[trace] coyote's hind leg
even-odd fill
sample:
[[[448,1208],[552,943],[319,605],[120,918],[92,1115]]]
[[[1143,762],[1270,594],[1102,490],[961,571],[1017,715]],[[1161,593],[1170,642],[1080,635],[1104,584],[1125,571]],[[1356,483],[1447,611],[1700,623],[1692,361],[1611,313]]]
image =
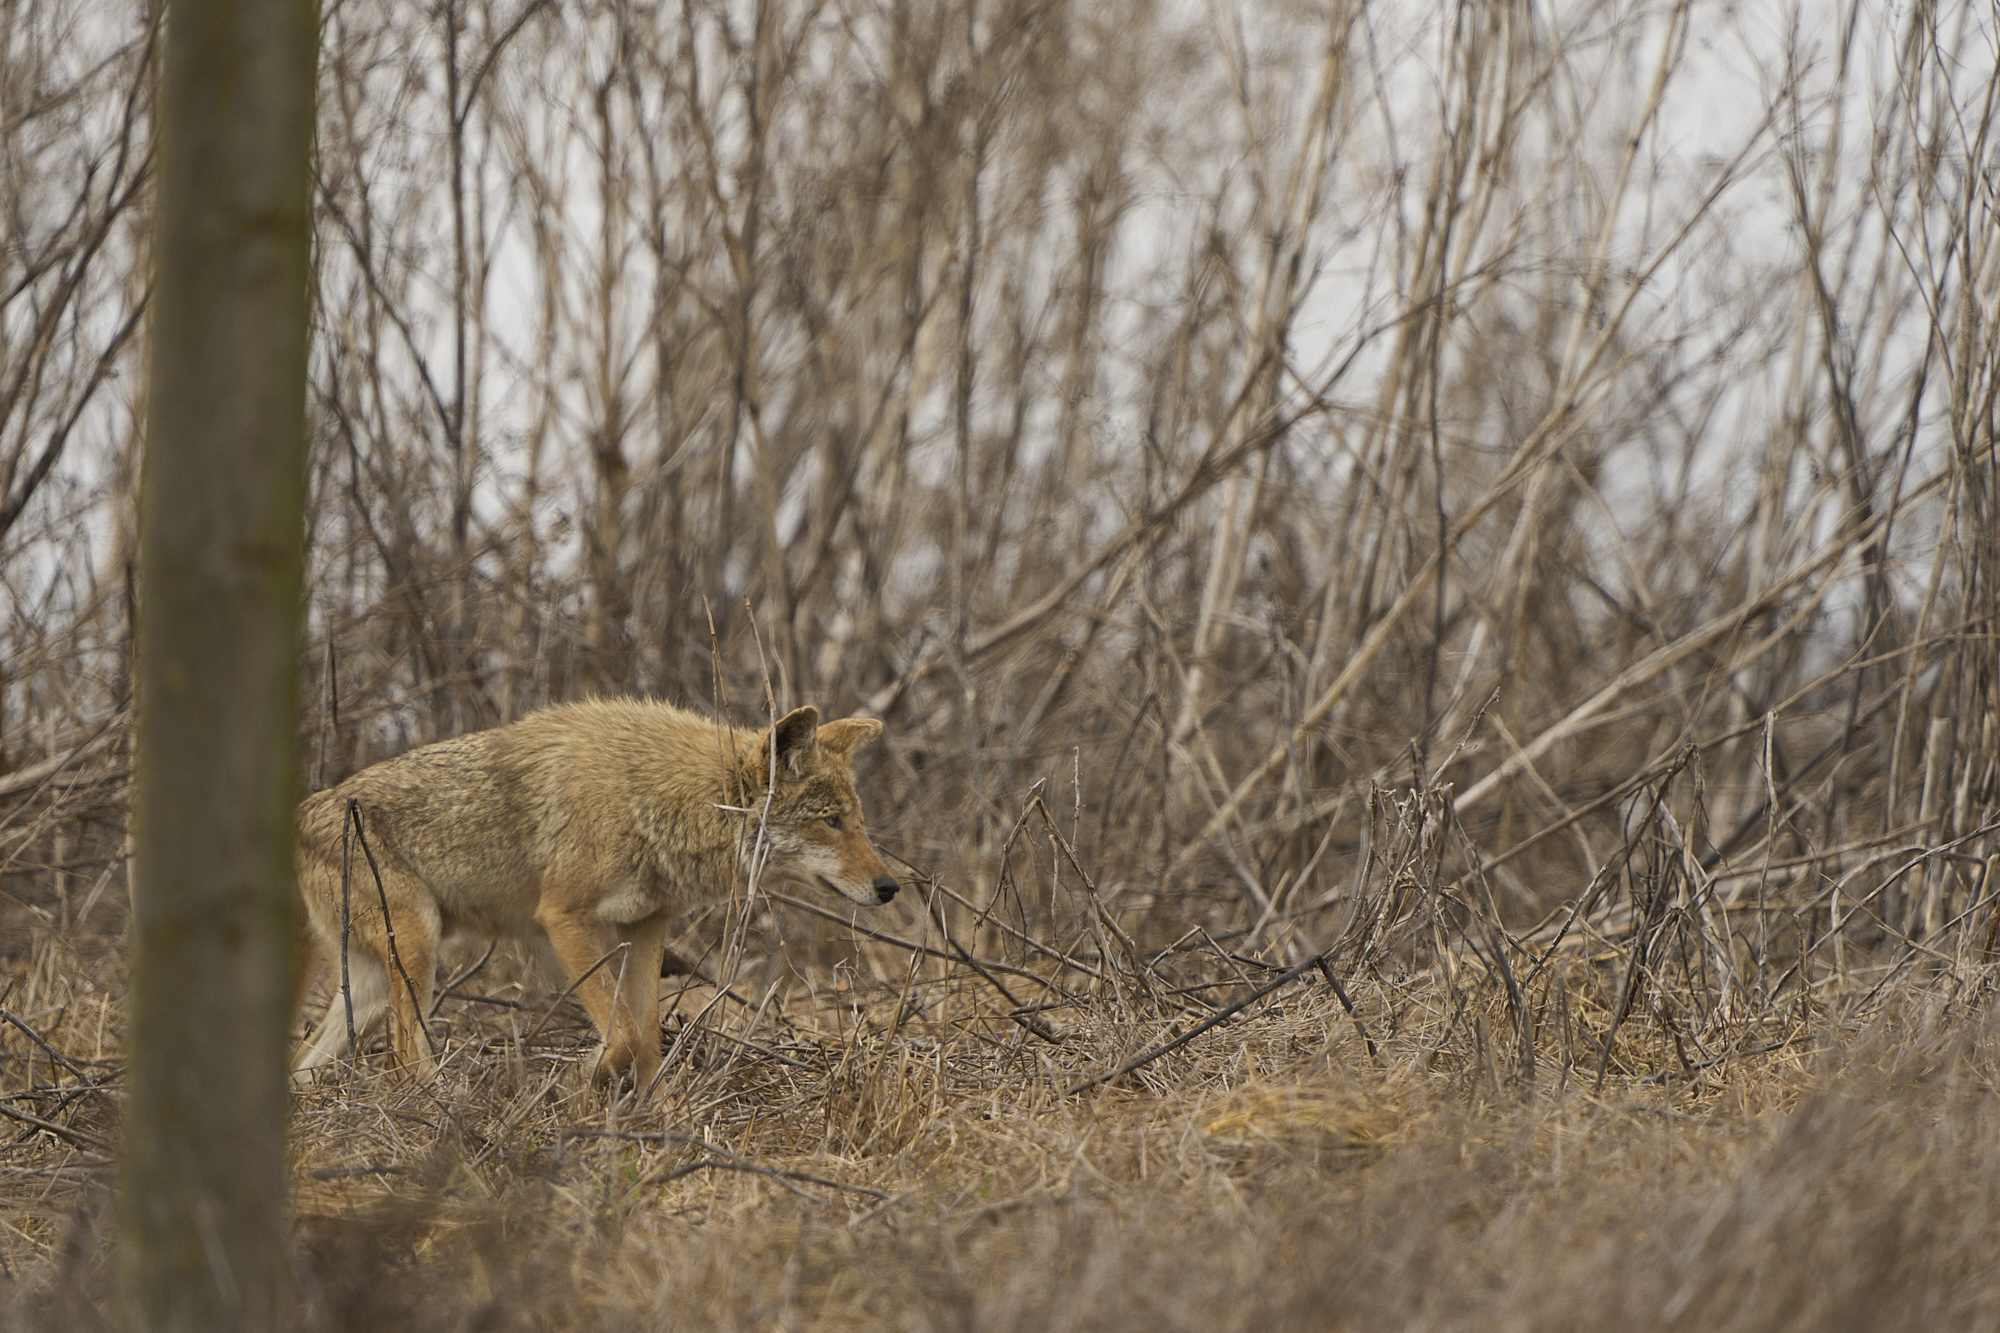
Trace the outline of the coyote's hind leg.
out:
[[[346,1047],[349,1000],[352,1004],[354,1034],[357,1042],[365,1040],[380,1023],[389,1004],[388,974],[380,962],[363,950],[352,949],[349,961],[349,995],[343,996],[337,976],[326,1013],[295,1054],[291,1070],[296,1081],[303,1082],[315,1070],[334,1060]]]

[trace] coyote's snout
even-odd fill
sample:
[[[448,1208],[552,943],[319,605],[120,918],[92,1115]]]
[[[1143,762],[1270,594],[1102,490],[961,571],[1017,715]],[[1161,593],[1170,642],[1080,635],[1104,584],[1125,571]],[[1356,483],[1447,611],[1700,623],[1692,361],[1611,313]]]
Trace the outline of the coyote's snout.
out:
[[[507,726],[425,746],[367,769],[300,805],[297,871],[309,922],[306,980],[338,959],[341,945],[343,837],[349,801],[355,802],[381,877],[380,892],[359,848],[350,849],[348,972],[356,1038],[390,1012],[396,1062],[426,1075],[436,1067],[426,1028],[439,944],[451,937],[545,934],[603,1038],[592,1072],[600,1080],[627,1069],[641,1088],[659,1066],[658,983],[668,921],[684,909],[728,898],[762,842],[765,878],[823,886],[861,905],[886,904],[898,886],[867,836],[848,761],[853,748],[880,735],[881,722],[856,717],[821,723],[814,707],[798,708],[767,730],[736,729],[667,704],[599,700],[548,708]],[[327,1014],[302,1045],[293,1066],[300,1075],[330,1061],[347,1040],[346,1004],[337,989]]]

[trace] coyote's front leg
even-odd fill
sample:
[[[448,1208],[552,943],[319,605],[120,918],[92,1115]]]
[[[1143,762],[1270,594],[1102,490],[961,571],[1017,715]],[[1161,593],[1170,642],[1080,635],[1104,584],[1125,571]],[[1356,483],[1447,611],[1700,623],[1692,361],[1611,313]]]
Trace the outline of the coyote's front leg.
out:
[[[618,1023],[622,1026],[608,1038],[606,1053],[614,1068],[629,1067],[635,1090],[643,1093],[651,1084],[661,1064],[659,1021],[659,981],[667,931],[667,917],[664,913],[618,930],[622,941],[629,943],[619,987]]]
[[[565,971],[603,1039],[590,1070],[593,1082],[600,1084],[629,1069],[636,1087],[644,1089],[660,1065],[657,1013],[659,968],[665,940],[665,918],[663,914],[629,926],[608,927],[587,911],[568,910],[545,903],[538,916]]]

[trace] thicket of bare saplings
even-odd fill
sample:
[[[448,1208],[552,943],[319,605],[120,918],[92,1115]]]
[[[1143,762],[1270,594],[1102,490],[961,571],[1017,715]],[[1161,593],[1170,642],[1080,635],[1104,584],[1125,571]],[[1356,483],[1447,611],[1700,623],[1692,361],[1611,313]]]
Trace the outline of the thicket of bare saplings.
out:
[[[408,748],[592,693],[657,695],[753,724],[796,702],[883,718],[884,743],[856,757],[871,825],[921,905],[865,919],[779,885],[747,910],[681,922],[664,1083],[644,1104],[593,1102],[574,1075],[590,1026],[522,957],[448,957],[439,1081],[413,1088],[364,1057],[300,1096],[301,1315],[311,1327],[1836,1327],[1990,1327],[2000,1288],[1979,1248],[1999,1205],[1991,993],[2000,934],[2000,583],[1999,28],[1980,4],[1278,3],[824,0],[323,0],[310,578],[300,682],[309,789]],[[149,82],[158,6],[0,0],[0,1115],[0,1244],[15,1320],[96,1319],[119,1064],[135,484],[144,380]]]

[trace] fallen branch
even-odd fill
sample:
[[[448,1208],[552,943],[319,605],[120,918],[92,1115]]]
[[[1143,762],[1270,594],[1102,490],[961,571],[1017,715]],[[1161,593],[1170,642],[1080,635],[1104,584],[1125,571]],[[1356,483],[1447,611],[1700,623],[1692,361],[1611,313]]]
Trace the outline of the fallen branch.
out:
[[[887,1192],[864,1186],[850,1184],[800,1171],[761,1166],[712,1142],[690,1135],[661,1131],[576,1130],[563,1135],[564,1139],[599,1138],[638,1142],[681,1143],[717,1156],[670,1168],[646,1180],[641,1184],[666,1184],[702,1169],[726,1170],[770,1177],[808,1199],[814,1198],[789,1182],[800,1181],[840,1191],[863,1194],[882,1201],[892,1198]]]
[[[370,1163],[341,1167],[322,1168],[313,1170],[308,1174],[315,1180],[326,1181],[368,1175],[393,1175],[410,1173],[411,1168],[393,1164]]]
[[[74,1146],[85,1150],[109,1153],[113,1151],[113,1145],[93,1135],[42,1118],[0,1102],[0,1114],[41,1130],[51,1133]]]
[[[55,1061],[61,1064],[86,1085],[94,1087],[96,1082],[67,1056],[58,1051],[39,1033],[22,1019],[4,1007],[0,1005],[0,1018],[10,1023],[27,1036]]]

